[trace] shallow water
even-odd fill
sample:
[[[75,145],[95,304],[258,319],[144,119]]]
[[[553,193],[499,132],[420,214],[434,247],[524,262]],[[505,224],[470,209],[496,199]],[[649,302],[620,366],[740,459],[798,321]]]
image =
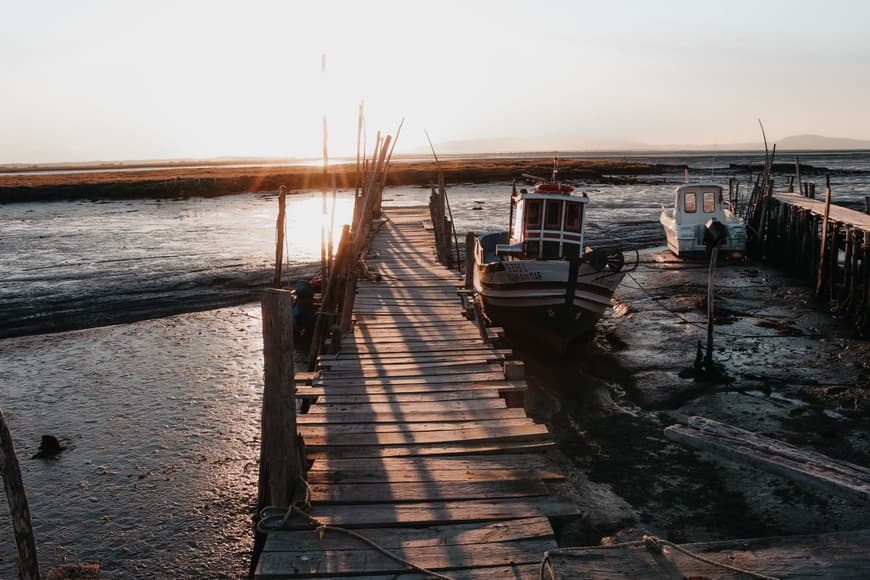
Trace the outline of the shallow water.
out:
[[[256,492],[262,365],[259,306],[249,304],[127,324],[37,336],[0,339],[0,404],[6,414],[22,465],[44,571],[59,561],[99,561],[107,578],[237,577],[246,575],[252,541],[250,524]],[[63,202],[0,205],[0,319],[4,326],[79,318],[82,323],[100,324],[118,314],[152,316],[167,304],[184,311],[254,299],[257,288],[271,280],[276,206],[275,196],[242,194],[218,198],[159,201]],[[674,178],[651,177],[633,185],[579,184],[591,197],[586,240],[592,245],[618,240],[640,247],[664,244],[658,220],[661,205],[671,201]],[[461,241],[465,231],[489,232],[506,229],[510,183],[449,186],[449,196]],[[314,270],[319,254],[320,194],[292,195],[288,201],[288,265],[293,273]],[[0,503],[0,578],[15,577],[17,563],[5,502]],[[848,191],[856,205],[870,192],[869,176],[845,174],[834,176],[835,200]],[[44,433],[62,437],[70,447],[57,460],[29,460]],[[384,196],[388,204],[427,204],[428,188],[389,188]],[[818,159],[803,157],[804,163],[868,170],[868,159],[840,155]],[[724,157],[656,158],[657,162],[688,162],[699,176]],[[350,193],[338,194],[347,213]]]
[[[0,354],[0,397],[22,466],[43,572],[51,565],[65,561],[101,563],[105,578],[239,577],[245,574],[252,541],[250,522],[256,493],[262,366],[259,308],[250,306],[209,311],[129,324],[65,333],[2,340]],[[16,576],[15,548],[4,501],[0,510],[0,578]],[[53,434],[69,447],[54,460],[27,459],[36,452],[42,434]]]

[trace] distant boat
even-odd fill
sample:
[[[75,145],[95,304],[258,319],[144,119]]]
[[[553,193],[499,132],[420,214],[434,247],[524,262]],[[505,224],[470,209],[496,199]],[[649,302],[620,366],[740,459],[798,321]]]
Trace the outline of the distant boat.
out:
[[[556,181],[552,180],[538,179],[532,190],[517,189],[517,179],[513,183],[508,231],[479,236],[474,247],[474,287],[481,300],[486,317],[504,328],[509,337],[534,343],[562,355],[575,340],[591,333],[596,323],[610,305],[613,292],[623,279],[626,260],[621,249],[614,247],[592,250],[584,246],[584,220],[589,197],[570,186]]]
[[[659,222],[664,226],[668,248],[676,255],[682,257],[705,257],[707,250],[705,235],[709,237],[709,233],[715,222],[719,222],[718,229],[724,226],[725,238],[719,246],[720,251],[744,252],[746,244],[746,231],[744,222],[735,212],[729,201],[724,199],[722,186],[701,183],[681,185],[676,188],[673,208],[662,209]]]

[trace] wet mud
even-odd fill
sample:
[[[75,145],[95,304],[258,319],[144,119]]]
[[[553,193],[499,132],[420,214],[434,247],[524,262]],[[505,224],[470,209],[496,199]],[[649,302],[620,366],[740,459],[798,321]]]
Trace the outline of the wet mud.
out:
[[[738,258],[722,261],[714,277],[716,286],[713,358],[720,372],[716,380],[706,380],[691,372],[700,340],[706,343],[706,265],[700,262],[682,262],[662,250],[641,251],[641,266],[627,277],[617,293],[618,304],[600,324],[594,340],[577,346],[557,363],[527,345],[513,341],[518,354],[526,361],[530,385],[527,407],[533,416],[548,423],[560,446],[555,455],[569,476],[561,491],[575,498],[585,513],[583,520],[561,530],[562,545],[597,545],[602,541],[635,540],[648,531],[678,543],[740,538],[818,533],[867,528],[870,520],[866,507],[749,467],[725,462],[666,439],[663,428],[697,414],[843,461],[870,467],[870,344],[854,337],[853,329],[824,310],[802,283],[767,267]]]

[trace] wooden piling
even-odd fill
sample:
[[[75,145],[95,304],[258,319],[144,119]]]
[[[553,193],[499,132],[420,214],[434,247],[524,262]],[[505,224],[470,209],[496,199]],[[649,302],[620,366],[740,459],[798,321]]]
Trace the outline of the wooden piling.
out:
[[[819,257],[817,269],[816,295],[820,296],[823,290],[824,278],[825,253],[827,244],[828,226],[828,222],[830,210],[830,182],[828,176],[825,192],[825,206],[822,224],[822,231],[821,235]]]
[[[286,203],[286,187],[282,185],[279,189],[279,209],[276,226],[276,249],[275,270],[273,284],[273,288],[281,288],[282,269],[283,261],[283,253],[285,241]]]
[[[40,576],[35,537],[33,532],[30,513],[17,456],[5,416],[0,408],[0,463],[13,531],[17,549],[19,569],[19,575],[22,580],[39,580]]]
[[[264,351],[264,384],[262,418],[262,462],[260,468],[260,505],[289,506],[292,501],[294,489],[304,474],[301,461],[297,435],[294,373],[295,369],[294,360],[293,325],[291,293],[285,290],[267,289],[262,296],[262,311]]]

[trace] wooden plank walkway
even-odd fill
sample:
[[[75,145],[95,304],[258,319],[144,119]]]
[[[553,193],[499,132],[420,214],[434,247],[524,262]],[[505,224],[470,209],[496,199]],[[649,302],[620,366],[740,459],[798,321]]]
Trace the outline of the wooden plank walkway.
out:
[[[454,578],[537,578],[544,553],[557,547],[549,517],[572,517],[580,514],[575,501],[552,494],[547,484],[564,480],[556,465],[543,452],[554,446],[545,425],[533,423],[521,408],[510,408],[502,395],[526,389],[525,380],[505,380],[503,364],[509,353],[485,343],[475,323],[466,320],[456,291],[463,279],[435,263],[433,237],[422,225],[428,213],[425,207],[388,208],[386,221],[375,237],[368,265],[381,276],[379,281],[360,281],[355,307],[354,331],[343,340],[340,354],[320,356],[318,374],[306,385],[297,385],[298,396],[314,401],[308,412],[296,418],[312,465],[307,477],[311,493],[311,516],[325,524],[351,529],[415,564]],[[320,534],[300,519],[290,522],[293,529],[269,532],[256,569],[256,578],[289,578],[312,577],[419,578],[426,577],[350,535],[330,530]]]
[[[855,210],[832,204],[829,210],[829,219],[833,221],[841,223],[848,227],[858,228],[866,232],[870,232],[870,215]],[[804,197],[796,193],[776,193],[774,196],[778,201],[806,209],[819,216],[824,216],[825,202]]]

